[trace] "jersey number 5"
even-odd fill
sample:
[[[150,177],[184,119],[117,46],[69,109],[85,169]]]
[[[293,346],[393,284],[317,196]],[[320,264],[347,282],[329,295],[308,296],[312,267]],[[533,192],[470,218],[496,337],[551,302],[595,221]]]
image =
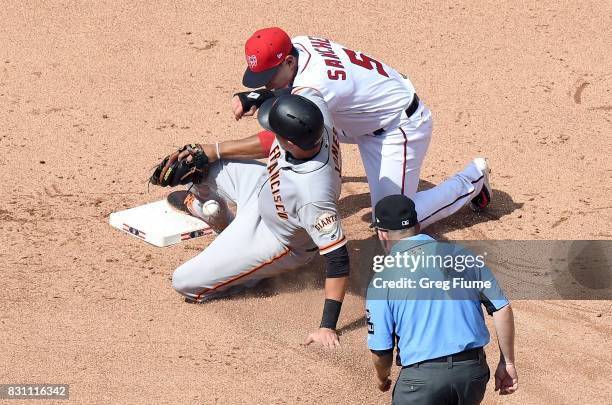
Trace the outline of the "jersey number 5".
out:
[[[373,70],[375,68],[380,75],[387,77],[390,77],[384,69],[382,63],[362,53],[358,56],[357,52],[349,49],[343,48],[349,59],[353,64],[357,65],[369,70]]]

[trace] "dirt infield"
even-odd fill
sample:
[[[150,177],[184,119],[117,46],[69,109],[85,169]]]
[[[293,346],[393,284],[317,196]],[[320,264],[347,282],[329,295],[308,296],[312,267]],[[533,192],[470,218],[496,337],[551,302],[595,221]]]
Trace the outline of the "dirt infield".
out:
[[[256,120],[233,121],[229,106],[230,95],[241,88],[244,40],[257,28],[278,24],[291,34],[317,34],[364,51],[408,74],[434,115],[434,136],[422,173],[423,186],[441,181],[478,154],[490,158],[496,197],[490,210],[480,215],[465,210],[427,230],[438,239],[612,239],[612,50],[612,1],[566,2],[402,2],[353,1],[349,2],[241,2],[159,1],[135,6],[123,1],[85,2],[28,2],[9,0],[0,5],[0,242],[1,283],[0,306],[0,383],[68,383],[73,403],[390,403],[390,395],[377,392],[365,342],[363,297],[349,293],[339,322],[343,347],[333,353],[299,344],[318,325],[323,299],[321,262],[303,274],[285,276],[247,294],[204,305],[188,305],[170,288],[171,271],[208,244],[206,238],[159,250],[108,226],[110,212],[163,198],[165,191],[147,188],[144,180],[153,164],[173,148],[187,143],[234,139],[257,131]],[[486,403],[612,403],[612,303],[608,301],[515,301],[520,389],[514,396],[499,398],[488,388]],[[341,203],[350,252],[372,236],[365,223],[370,211],[367,183],[356,147],[342,145],[345,181]],[[497,363],[498,350],[493,342],[487,348],[490,366]]]

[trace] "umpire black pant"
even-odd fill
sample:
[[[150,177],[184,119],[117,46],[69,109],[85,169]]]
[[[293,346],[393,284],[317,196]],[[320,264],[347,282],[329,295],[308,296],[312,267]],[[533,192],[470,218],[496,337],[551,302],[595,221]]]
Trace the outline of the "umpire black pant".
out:
[[[490,377],[490,372],[483,349],[477,349],[477,355],[475,359],[460,361],[453,361],[453,356],[447,356],[443,360],[427,361],[402,368],[393,391],[393,405],[417,404],[422,405],[452,405],[464,405],[479,404],[483,399],[486,387]]]

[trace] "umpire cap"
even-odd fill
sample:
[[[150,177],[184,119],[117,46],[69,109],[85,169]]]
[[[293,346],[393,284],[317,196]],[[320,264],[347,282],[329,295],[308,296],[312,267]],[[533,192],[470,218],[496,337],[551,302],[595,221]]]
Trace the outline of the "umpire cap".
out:
[[[370,228],[376,228],[386,230],[402,230],[411,228],[418,224],[417,214],[414,202],[406,196],[401,195],[390,195],[383,198],[375,205],[374,212],[374,221]]]
[[[315,103],[302,96],[292,94],[289,94],[266,100],[259,109],[258,120],[261,126],[273,132],[277,135],[291,142],[303,150],[308,150],[314,148],[321,140],[324,128],[324,119],[322,113]]]

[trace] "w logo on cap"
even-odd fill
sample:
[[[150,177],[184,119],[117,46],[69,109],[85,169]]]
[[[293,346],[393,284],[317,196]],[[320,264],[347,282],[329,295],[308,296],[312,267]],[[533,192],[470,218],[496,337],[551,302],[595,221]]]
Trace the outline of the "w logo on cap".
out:
[[[257,59],[256,55],[249,55],[247,58],[247,62],[249,67],[252,69],[256,66],[257,66]]]

